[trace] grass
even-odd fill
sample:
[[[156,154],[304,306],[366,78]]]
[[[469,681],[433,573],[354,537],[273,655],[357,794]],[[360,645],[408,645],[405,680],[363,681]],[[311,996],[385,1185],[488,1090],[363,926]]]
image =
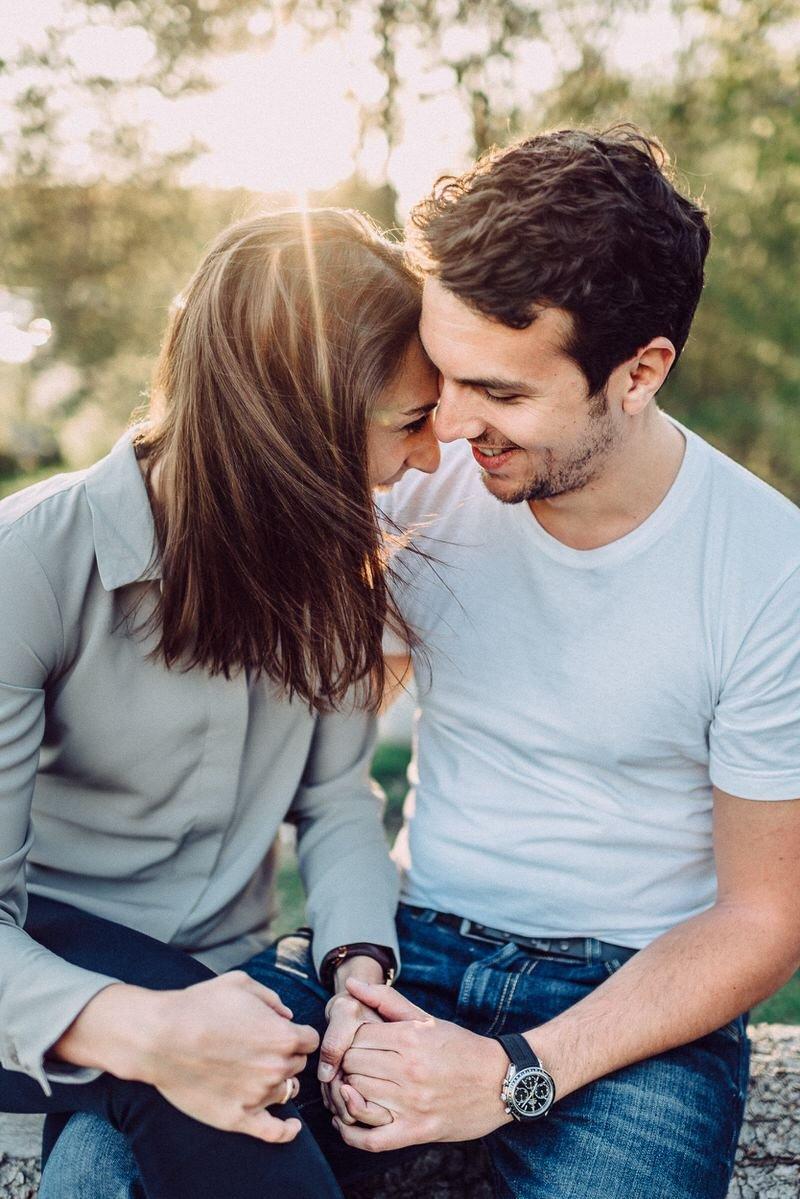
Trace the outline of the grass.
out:
[[[0,477],[0,499],[35,483],[51,477],[65,468],[62,467],[51,465],[24,474],[8,475]]]
[[[372,773],[388,797],[385,821],[390,840],[396,835],[402,821],[402,803],[407,789],[406,772],[410,754],[406,745],[385,744],[378,747],[373,762]],[[278,887],[281,904],[279,921],[276,926],[280,934],[303,924],[303,896],[293,856],[285,850],[278,878]],[[800,971],[774,995],[753,1009],[750,1017],[751,1023],[765,1022],[774,1023],[800,1024]]]

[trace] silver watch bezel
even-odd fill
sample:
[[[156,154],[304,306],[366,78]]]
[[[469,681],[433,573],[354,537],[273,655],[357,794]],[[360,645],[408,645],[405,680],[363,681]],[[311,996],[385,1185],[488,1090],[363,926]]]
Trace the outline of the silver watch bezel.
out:
[[[511,1063],[504,1079],[501,1094],[501,1099],[504,1104],[506,1113],[521,1122],[526,1122],[539,1119],[547,1115],[553,1104],[555,1097],[555,1087],[553,1079],[542,1066],[530,1066],[518,1069]],[[519,1082],[532,1077],[546,1084],[548,1092],[547,1096],[542,1102],[541,1108],[535,1112],[530,1112],[518,1107],[513,1098],[513,1092]]]

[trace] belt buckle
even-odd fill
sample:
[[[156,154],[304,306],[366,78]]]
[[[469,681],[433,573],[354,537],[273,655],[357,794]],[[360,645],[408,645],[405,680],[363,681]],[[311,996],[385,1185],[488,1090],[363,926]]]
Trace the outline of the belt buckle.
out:
[[[462,918],[460,923],[459,930],[460,935],[468,939],[483,943],[492,944],[502,944],[503,942],[498,939],[480,935],[472,930],[474,922],[467,918]]]

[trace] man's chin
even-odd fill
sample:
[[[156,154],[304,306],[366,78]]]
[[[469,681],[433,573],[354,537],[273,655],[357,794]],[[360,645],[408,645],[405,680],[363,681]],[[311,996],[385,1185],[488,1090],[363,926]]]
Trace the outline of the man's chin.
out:
[[[513,504],[524,502],[526,498],[526,489],[520,485],[519,481],[512,478],[493,475],[481,470],[482,482],[491,495],[502,503]]]

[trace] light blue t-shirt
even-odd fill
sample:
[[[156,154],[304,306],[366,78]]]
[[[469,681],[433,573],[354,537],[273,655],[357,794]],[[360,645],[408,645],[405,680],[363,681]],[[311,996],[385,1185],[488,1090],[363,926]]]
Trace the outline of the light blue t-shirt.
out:
[[[440,471],[430,478],[411,472],[381,504],[399,525],[425,524],[416,541],[432,562],[402,551],[395,560],[403,580],[397,590],[402,609],[426,643],[428,660],[415,656],[420,703],[412,790],[394,855],[403,872],[405,900],[529,936],[590,936],[637,948],[713,903],[716,884],[712,850],[712,786],[754,801],[800,798],[800,513],[789,501],[684,428],[687,446],[680,472],[663,502],[638,529],[593,551],[572,549],[546,533],[526,504],[504,505],[487,492],[465,441],[446,447]]]

